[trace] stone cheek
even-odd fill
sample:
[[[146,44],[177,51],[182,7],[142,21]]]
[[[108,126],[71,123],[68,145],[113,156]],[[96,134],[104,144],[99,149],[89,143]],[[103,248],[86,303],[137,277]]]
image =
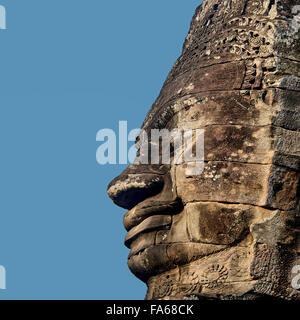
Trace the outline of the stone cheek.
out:
[[[202,174],[198,176],[186,177],[185,175],[187,164],[177,166],[177,182],[178,194],[184,203],[195,201],[210,201],[249,204],[261,206],[267,206],[276,209],[291,211],[296,211],[299,204],[299,198],[298,194],[299,186],[299,172],[291,171],[285,168],[272,165],[249,164],[228,162],[219,162],[209,161],[205,166]]]
[[[215,162],[211,161],[205,164],[204,170],[201,175],[188,177],[185,176],[187,165],[178,165],[176,172],[177,190],[179,195],[184,203],[195,201],[208,201],[221,202],[238,203],[260,205],[262,206],[266,203],[267,195],[266,185],[270,170],[270,165],[263,165],[226,162]]]
[[[248,227],[247,221],[249,218],[251,207],[236,205],[227,205],[215,203],[189,203],[186,207],[186,211],[188,223],[188,231],[192,240],[192,241],[213,244],[229,245],[241,239],[247,231]]]

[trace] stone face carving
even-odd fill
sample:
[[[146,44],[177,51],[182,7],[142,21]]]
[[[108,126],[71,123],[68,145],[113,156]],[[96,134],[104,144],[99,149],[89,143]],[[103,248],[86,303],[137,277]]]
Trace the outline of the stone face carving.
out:
[[[152,129],[205,129],[204,172],[197,176],[186,176],[186,163],[165,165],[131,165],[118,177],[109,184],[108,193],[116,204],[128,210],[124,217],[124,225],[128,232],[124,243],[130,248],[128,264],[132,272],[148,286],[147,299],[262,299],[267,298],[300,299],[300,292],[292,286],[292,269],[296,264],[300,265],[300,215],[299,210],[300,124],[300,28],[295,28],[298,0],[204,0],[195,13],[182,53],[168,76],[159,96],[146,117],[142,127],[147,133]]]

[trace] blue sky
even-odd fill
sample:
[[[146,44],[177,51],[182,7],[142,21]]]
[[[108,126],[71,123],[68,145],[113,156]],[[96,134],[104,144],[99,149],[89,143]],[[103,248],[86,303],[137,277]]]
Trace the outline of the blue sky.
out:
[[[106,195],[107,184],[124,169],[125,165],[103,166],[97,164],[95,156],[99,144],[95,140],[97,131],[104,128],[118,129],[119,120],[128,120],[129,130],[140,127],[147,112],[156,98],[167,75],[180,53],[194,11],[201,1],[189,0],[112,0],[108,1],[90,0],[85,1],[71,0],[0,0],[7,10],[7,30],[0,30],[1,49],[0,54],[0,137],[1,141],[0,176],[0,262],[7,270],[7,290],[0,290],[0,299],[143,299],[147,288],[129,272],[126,263],[128,251],[123,244],[125,233],[122,223],[123,209],[116,207]]]

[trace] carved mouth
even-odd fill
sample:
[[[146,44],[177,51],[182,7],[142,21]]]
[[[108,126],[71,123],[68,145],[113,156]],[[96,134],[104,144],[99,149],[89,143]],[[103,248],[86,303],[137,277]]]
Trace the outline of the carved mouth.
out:
[[[173,215],[178,213],[184,208],[180,199],[177,198],[172,200],[164,200],[166,201],[159,200],[149,199],[139,204],[125,214],[123,219],[123,223],[126,230],[129,231],[134,228],[140,224],[146,219],[151,216],[164,215]]]
[[[144,220],[138,225],[132,228],[131,229],[127,234],[125,238],[125,245],[129,248],[134,240],[141,234],[144,233],[159,229],[170,229],[170,227],[172,223],[172,216],[170,215],[152,215]]]
[[[172,216],[180,212],[184,208],[180,199],[177,198],[172,200],[160,200],[148,199],[136,206],[125,214],[123,223],[128,233],[125,238],[125,244],[129,249],[131,244],[140,234],[148,232],[159,229],[169,229],[172,223]]]

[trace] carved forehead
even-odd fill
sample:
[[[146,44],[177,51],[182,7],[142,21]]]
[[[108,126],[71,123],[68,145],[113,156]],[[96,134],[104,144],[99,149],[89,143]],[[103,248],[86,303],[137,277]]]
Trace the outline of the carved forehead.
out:
[[[277,54],[276,50],[282,51],[277,56],[295,57],[299,56],[299,48],[291,43],[285,45],[275,36],[280,28],[283,37],[285,32],[289,32],[293,17],[292,8],[297,4],[298,0],[293,0],[281,2],[269,0],[257,0],[243,1],[239,0],[217,1],[208,0],[198,7],[192,21],[190,30],[184,44],[182,53],[169,74],[159,96],[150,110],[143,124],[142,128],[147,131],[152,128],[165,128],[176,113],[186,106],[182,101],[192,99],[197,94],[204,92],[226,92],[247,89],[255,89],[260,88],[261,84],[258,72],[262,72],[262,68],[275,67],[277,62],[266,58]],[[260,57],[261,61],[257,61]]]

